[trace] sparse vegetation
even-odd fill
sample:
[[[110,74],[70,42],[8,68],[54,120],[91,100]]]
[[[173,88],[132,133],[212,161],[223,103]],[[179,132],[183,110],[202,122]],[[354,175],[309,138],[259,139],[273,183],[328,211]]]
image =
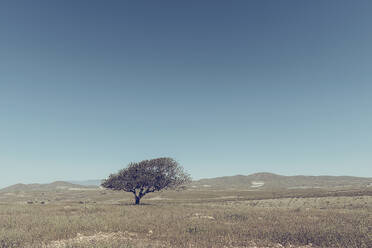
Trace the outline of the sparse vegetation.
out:
[[[169,247],[276,247],[292,245],[296,247],[340,247],[363,248],[372,247],[372,214],[372,201],[371,190],[341,191],[327,195],[316,190],[290,190],[276,194],[278,198],[272,197],[273,191],[247,191],[189,190],[180,192],[169,191],[154,193],[152,198],[145,197],[142,204],[137,207],[125,203],[131,198],[131,194],[108,191],[91,191],[83,192],[73,191],[59,192],[58,201],[52,199],[43,205],[36,201],[31,205],[17,201],[26,197],[8,196],[0,195],[4,202],[0,207],[0,248],[19,247],[31,248],[42,247],[106,248]],[[27,197],[35,198],[42,193],[30,192]],[[43,196],[51,199],[54,192],[45,192]],[[79,204],[80,200],[85,204]]]

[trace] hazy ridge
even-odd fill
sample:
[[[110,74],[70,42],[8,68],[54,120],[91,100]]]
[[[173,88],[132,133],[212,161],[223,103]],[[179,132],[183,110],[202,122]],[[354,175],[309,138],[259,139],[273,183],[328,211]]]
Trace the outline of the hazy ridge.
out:
[[[344,187],[367,187],[372,185],[372,178],[368,178],[347,176],[306,176],[302,175],[294,176],[285,176],[265,172],[261,173],[257,173],[245,176],[246,175],[227,176],[207,179],[203,179],[193,182],[193,186],[200,187],[229,188],[239,188],[243,189],[248,188],[298,188],[321,188]]]
[[[372,186],[372,178],[345,176],[306,176],[302,175],[294,176],[286,176],[265,172],[248,175],[242,175],[228,176],[204,179],[197,180],[192,182],[191,188],[197,188],[236,189],[263,189],[273,188],[282,189],[309,188],[323,188],[346,187],[368,187]],[[102,180],[98,179],[92,180],[58,181],[47,184],[17,184],[1,189],[0,192],[33,191],[69,190],[74,189],[91,189],[99,187]]]
[[[78,184],[75,184],[63,181],[56,181],[51,183],[45,184],[40,184],[36,183],[32,184],[23,184],[21,183],[12,185],[4,188],[0,190],[0,192],[18,192],[23,191],[21,192],[38,191],[49,191],[62,190],[81,189],[85,189],[96,188],[96,186],[86,186]]]

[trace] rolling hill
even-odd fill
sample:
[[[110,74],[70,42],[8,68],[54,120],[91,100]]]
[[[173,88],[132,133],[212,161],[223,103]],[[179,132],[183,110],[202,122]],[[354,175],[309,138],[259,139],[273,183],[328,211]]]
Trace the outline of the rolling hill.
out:
[[[96,179],[93,179],[89,180],[83,180],[67,181],[70,183],[79,185],[88,186],[100,186],[102,182],[102,180]]]
[[[205,189],[209,188],[214,189],[239,189],[244,190],[267,189],[295,189],[318,188],[361,187],[372,187],[372,178],[355,177],[347,176],[305,176],[301,175],[295,176],[285,176],[265,172],[248,175],[242,175],[228,176],[196,180],[191,183],[191,188],[201,189]],[[80,190],[97,189],[99,186],[102,180],[87,180],[85,181],[58,181],[47,184],[17,184],[1,189],[0,192],[19,192],[42,191]]]
[[[97,188],[96,186],[86,186],[77,184],[73,184],[68,182],[61,181],[58,181],[47,184],[37,184],[39,183],[31,184],[23,184],[21,183],[17,184],[1,189],[0,192],[7,192],[11,193],[16,192],[21,192],[40,191],[53,191],[72,190],[79,189],[83,190],[87,190]]]
[[[217,188],[226,189],[230,188],[237,189],[235,188],[242,189],[277,188],[295,189],[293,188],[322,188],[345,187],[365,187],[372,186],[372,178],[368,178],[345,176],[305,176],[301,175],[297,176],[284,176],[271,173],[255,173],[247,176],[243,175],[229,176],[198,180],[192,183],[192,187],[197,188]]]

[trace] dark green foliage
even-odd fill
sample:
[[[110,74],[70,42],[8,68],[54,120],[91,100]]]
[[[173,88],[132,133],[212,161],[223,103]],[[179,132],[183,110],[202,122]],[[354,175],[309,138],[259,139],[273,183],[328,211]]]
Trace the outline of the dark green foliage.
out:
[[[134,193],[135,199],[135,204],[139,204],[142,197],[148,193],[159,191],[165,189],[179,189],[185,184],[191,181],[190,177],[174,159],[165,157],[163,158],[158,158],[149,160],[145,160],[137,163],[131,163],[125,168],[115,174],[111,174],[102,184],[103,187],[114,190],[121,190]]]

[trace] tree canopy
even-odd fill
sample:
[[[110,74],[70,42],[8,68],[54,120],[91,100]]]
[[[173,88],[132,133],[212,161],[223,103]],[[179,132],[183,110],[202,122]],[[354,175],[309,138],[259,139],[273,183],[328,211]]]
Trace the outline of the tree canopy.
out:
[[[118,171],[118,173],[112,174],[105,180],[103,181],[102,186],[109,189],[116,190],[121,190],[134,193],[135,198],[135,204],[139,204],[142,197],[148,193],[159,191],[166,189],[180,189],[185,184],[190,182],[191,180],[190,176],[184,170],[175,160],[171,158],[165,157],[131,163],[125,168]]]

